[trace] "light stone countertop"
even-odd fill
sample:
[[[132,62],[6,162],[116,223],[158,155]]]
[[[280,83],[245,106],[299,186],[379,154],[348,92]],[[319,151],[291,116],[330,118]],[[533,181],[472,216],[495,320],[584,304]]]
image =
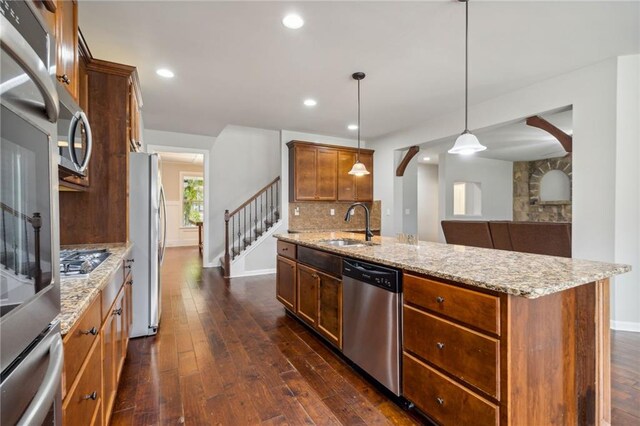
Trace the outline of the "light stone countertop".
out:
[[[394,267],[404,270],[450,280],[481,288],[532,299],[551,294],[627,272],[631,270],[631,266],[625,265],[499,250],[420,241],[419,245],[400,244],[395,238],[385,237],[374,237],[373,242],[378,244],[359,247],[335,247],[322,242],[324,240],[347,238],[365,240],[362,234],[339,232],[279,234],[273,236],[284,241],[332,252],[344,256]]]
[[[87,276],[81,277],[61,277],[60,295],[61,301],[61,312],[56,319],[60,321],[61,335],[65,336],[92,303],[99,293],[110,280],[120,265],[132,246],[130,243],[120,243],[118,244],[95,244],[85,245],[63,246],[62,249],[101,249],[106,248],[111,254],[106,260]]]

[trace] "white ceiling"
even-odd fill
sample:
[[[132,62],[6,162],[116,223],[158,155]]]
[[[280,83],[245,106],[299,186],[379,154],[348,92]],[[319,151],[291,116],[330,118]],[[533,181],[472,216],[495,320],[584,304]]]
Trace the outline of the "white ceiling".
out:
[[[203,154],[185,153],[161,152],[160,151],[159,155],[162,162],[182,163],[186,164],[203,165]]]
[[[558,140],[545,131],[527,125],[524,118],[517,122],[473,131],[481,142],[488,149],[474,155],[478,157],[509,161],[530,161],[548,158],[554,158],[566,155],[565,151]],[[452,147],[458,135],[457,134],[444,139],[423,144],[417,158],[418,162],[428,164],[438,164],[438,155],[444,153]],[[560,112],[541,114],[540,116],[568,134],[573,134],[572,109]],[[429,160],[424,159],[429,156]]]
[[[345,127],[356,120],[356,85],[350,76],[357,70],[368,74],[362,85],[362,134],[365,139],[379,136],[463,107],[464,4],[454,0],[419,2],[290,2],[80,1],[79,22],[94,57],[138,66],[144,99],[143,116],[146,128],[216,136],[228,123],[271,129],[287,129],[353,138],[354,133]],[[612,56],[640,52],[640,2],[512,2],[483,0],[470,2],[470,103],[476,103]],[[285,14],[294,11],[302,15],[306,22],[301,30],[284,29],[280,21]],[[154,73],[159,66],[172,69],[177,77],[167,81]],[[319,102],[315,108],[303,107],[302,101],[311,96]]]

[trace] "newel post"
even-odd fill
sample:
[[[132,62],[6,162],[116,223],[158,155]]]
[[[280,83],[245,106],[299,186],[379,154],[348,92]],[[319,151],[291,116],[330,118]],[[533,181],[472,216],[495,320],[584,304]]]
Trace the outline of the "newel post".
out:
[[[224,214],[225,228],[225,241],[224,264],[224,278],[229,278],[230,270],[230,263],[229,240],[229,218],[230,220],[229,210],[227,209]]]

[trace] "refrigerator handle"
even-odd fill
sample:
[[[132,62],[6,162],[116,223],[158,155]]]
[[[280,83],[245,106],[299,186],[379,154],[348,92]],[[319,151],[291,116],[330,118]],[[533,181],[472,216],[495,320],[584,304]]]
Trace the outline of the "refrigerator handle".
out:
[[[56,395],[59,391],[63,362],[63,347],[60,333],[56,332],[47,338],[47,343],[43,342],[43,346],[49,348],[50,354],[50,359],[48,367],[41,386],[26,410],[25,413],[17,424],[19,426],[25,426],[37,424],[42,424],[48,413]],[[39,354],[33,354],[35,357]]]
[[[161,184],[160,189],[160,198],[162,210],[163,241],[162,242],[161,253],[159,263],[162,264],[164,258],[166,246],[167,230],[166,202],[163,186]]]

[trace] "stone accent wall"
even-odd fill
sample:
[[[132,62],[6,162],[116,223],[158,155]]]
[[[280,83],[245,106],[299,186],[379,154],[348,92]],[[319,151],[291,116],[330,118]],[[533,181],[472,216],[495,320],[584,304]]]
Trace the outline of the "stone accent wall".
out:
[[[355,213],[349,222],[344,221],[345,214],[351,202],[305,202],[289,203],[289,231],[293,232],[316,231],[363,231],[365,228],[365,217],[364,210],[360,207],[355,207]],[[372,203],[367,203],[371,213],[371,226],[372,230],[380,230],[381,222],[381,201],[377,200]],[[294,212],[297,207],[299,210],[299,215],[295,216]],[[335,215],[330,215],[330,209],[334,209]]]
[[[527,162],[514,162],[513,171],[513,221],[553,222],[572,222],[572,202],[565,203],[551,202],[541,204],[539,200],[540,182],[545,173],[551,170],[559,170],[565,172],[572,181],[572,160],[571,156]]]

